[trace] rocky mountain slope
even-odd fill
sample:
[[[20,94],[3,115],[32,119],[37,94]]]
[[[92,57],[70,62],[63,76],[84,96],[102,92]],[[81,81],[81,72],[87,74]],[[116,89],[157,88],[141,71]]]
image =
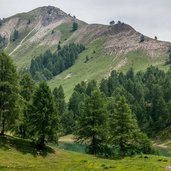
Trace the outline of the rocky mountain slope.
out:
[[[38,54],[42,53],[41,49],[45,50],[57,45],[61,39],[63,35],[62,36],[62,31],[60,31],[60,27],[70,25],[74,22],[79,22],[80,26],[85,24],[84,23],[71,16],[65,13],[58,8],[52,7],[53,6],[48,6],[46,7],[41,7],[27,13],[22,13],[11,17],[4,20],[3,23],[0,28],[0,32],[1,36],[6,38],[7,42],[6,46],[4,47],[6,52],[13,57],[17,64],[21,67],[28,64],[32,58]],[[18,32],[18,37],[14,42],[13,38],[13,35],[15,30],[19,31]],[[24,59],[26,61],[21,63],[20,58]]]
[[[4,20],[0,26],[0,35],[5,38],[5,44],[4,49],[13,59],[18,68],[28,68],[32,59],[49,49],[53,52],[57,49],[57,45],[61,42],[61,46],[74,42],[75,43],[81,43],[85,45],[86,49],[80,56],[76,62],[75,65],[53,79],[49,83],[52,88],[61,84],[63,85],[67,93],[70,95],[75,84],[82,81],[93,79],[100,80],[101,78],[108,77],[110,73],[113,69],[125,71],[132,66],[135,70],[142,70],[151,65],[155,65],[166,70],[167,66],[164,66],[164,62],[168,56],[168,55],[171,50],[171,43],[158,40],[144,36],[129,25],[121,22],[120,21],[113,25],[89,24],[86,23],[69,14],[67,14],[58,8],[50,6],[46,6],[38,8],[27,13],[18,14]],[[72,26],[73,22],[78,23],[78,30],[72,32]],[[18,31],[17,39],[14,40],[14,32]],[[85,64],[85,58],[88,57],[89,61]]]
[[[27,13],[21,13],[6,19],[0,28],[0,34],[8,40],[5,48],[6,52],[15,58],[19,59],[20,58],[30,58],[23,63],[27,65],[33,56],[42,52],[38,49],[44,49],[51,48],[56,45],[61,41],[66,44],[70,42],[82,43],[86,45],[96,40],[103,39],[104,43],[103,46],[105,52],[112,55],[118,53],[127,53],[139,49],[144,50],[152,56],[167,52],[171,48],[171,44],[166,42],[159,41],[146,37],[144,41],[140,43],[140,38],[141,34],[139,33],[130,26],[126,24],[119,22],[113,26],[109,26],[97,24],[87,24],[69,15],[57,8],[50,6],[44,6],[46,7],[41,7]],[[71,32],[71,28],[74,21],[79,24],[79,29],[75,32]],[[19,33],[18,39],[15,41],[12,40],[14,30],[17,30]],[[17,60],[18,64],[20,62]]]

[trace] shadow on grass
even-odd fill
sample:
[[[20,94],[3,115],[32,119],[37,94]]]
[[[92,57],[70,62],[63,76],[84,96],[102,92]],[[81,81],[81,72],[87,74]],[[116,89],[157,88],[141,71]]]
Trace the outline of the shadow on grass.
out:
[[[46,157],[49,153],[53,153],[55,152],[52,148],[48,147],[47,146],[43,148],[37,147],[35,143],[34,143],[29,140],[24,140],[19,138],[15,138],[10,136],[5,136],[7,135],[1,136],[0,134],[0,149],[6,150],[10,150],[14,148],[15,149],[18,151],[23,153],[24,154],[32,154],[34,157],[39,156]]]

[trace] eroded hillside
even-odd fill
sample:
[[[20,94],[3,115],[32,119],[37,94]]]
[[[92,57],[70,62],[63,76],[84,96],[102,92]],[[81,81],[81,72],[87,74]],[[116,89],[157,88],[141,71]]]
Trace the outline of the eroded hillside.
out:
[[[143,70],[150,65],[154,65],[166,70],[168,66],[165,66],[165,61],[171,49],[171,43],[157,40],[157,39],[150,38],[140,33],[129,25],[119,21],[115,24],[111,25],[91,24],[86,23],[69,14],[67,14],[58,8],[50,6],[38,8],[27,13],[18,14],[4,20],[2,25],[0,27],[0,33],[2,37],[5,37],[5,52],[9,54],[13,59],[18,68],[18,69],[25,68],[29,68],[30,66],[31,59],[40,55],[49,49],[53,52],[56,51],[58,44],[65,45],[72,43],[81,44],[85,45],[86,49],[83,53],[80,54],[75,64],[64,72],[58,75],[48,82],[52,88],[53,88],[59,85],[63,85],[68,98],[72,92],[74,86],[81,81],[88,81],[92,79],[99,80],[108,77],[112,70],[120,70],[125,71],[131,67],[132,67],[136,70]],[[74,22],[78,23],[78,28],[76,31],[72,31],[72,27]],[[14,31],[18,32],[17,38],[14,41]],[[85,62],[87,57],[88,61]]]

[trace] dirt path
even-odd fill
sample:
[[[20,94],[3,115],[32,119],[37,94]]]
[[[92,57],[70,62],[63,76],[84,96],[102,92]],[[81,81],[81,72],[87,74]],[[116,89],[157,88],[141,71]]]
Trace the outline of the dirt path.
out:
[[[115,53],[113,56],[114,56],[111,63],[109,67],[109,69],[107,73],[106,78],[108,78],[111,74],[111,73],[115,68],[112,66],[115,65],[115,61],[121,56],[116,52]]]
[[[169,148],[166,144],[159,144],[155,143],[154,146],[166,149],[170,149]]]
[[[20,43],[9,55],[12,55],[15,51],[21,47],[23,43],[31,33],[35,30],[36,30],[36,27],[34,28],[22,39]]]

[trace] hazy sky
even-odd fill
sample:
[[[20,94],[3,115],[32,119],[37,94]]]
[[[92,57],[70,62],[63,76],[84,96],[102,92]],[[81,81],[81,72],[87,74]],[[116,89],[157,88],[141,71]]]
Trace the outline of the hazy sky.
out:
[[[20,12],[26,12],[38,7],[42,6],[49,5],[55,6],[60,8],[64,11],[71,14],[71,15],[75,15],[79,19],[89,23],[97,23],[108,24],[111,19],[117,21],[119,20],[131,25],[138,31],[148,36],[152,37],[157,36],[161,40],[171,41],[171,0],[0,0],[0,18],[5,18]]]

